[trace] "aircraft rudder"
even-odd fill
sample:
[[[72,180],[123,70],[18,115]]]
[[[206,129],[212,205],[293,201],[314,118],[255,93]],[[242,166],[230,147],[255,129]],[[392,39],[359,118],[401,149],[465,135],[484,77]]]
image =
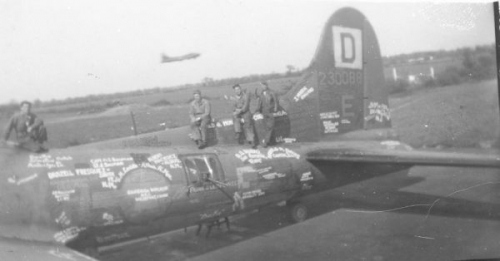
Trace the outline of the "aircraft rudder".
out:
[[[338,135],[358,130],[365,130],[391,127],[390,114],[388,104],[388,94],[384,77],[382,60],[376,34],[369,22],[361,12],[352,8],[341,8],[330,17],[325,25],[316,51],[310,65],[298,82],[284,98],[286,106],[284,106],[290,118],[291,130],[292,137],[302,140],[318,140],[325,137]]]

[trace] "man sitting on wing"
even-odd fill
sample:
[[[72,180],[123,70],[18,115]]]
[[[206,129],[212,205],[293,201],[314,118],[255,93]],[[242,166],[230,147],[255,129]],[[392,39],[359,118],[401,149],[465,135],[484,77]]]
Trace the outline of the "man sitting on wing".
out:
[[[199,149],[201,149],[206,146],[207,140],[207,127],[211,120],[211,116],[210,115],[211,111],[211,107],[209,101],[201,97],[201,93],[198,89],[193,92],[194,99],[190,106],[189,116],[190,116],[192,135]]]

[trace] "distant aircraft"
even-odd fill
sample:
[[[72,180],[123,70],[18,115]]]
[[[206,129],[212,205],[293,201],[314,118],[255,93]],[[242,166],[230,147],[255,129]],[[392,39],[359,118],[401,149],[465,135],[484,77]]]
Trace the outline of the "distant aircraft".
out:
[[[162,54],[161,59],[161,63],[165,63],[176,62],[190,59],[194,59],[200,56],[200,54],[198,53],[190,53],[185,55],[174,57],[168,56],[164,54]]]
[[[380,52],[375,32],[366,18],[356,9],[344,8],[335,12],[326,23],[316,52],[309,67],[296,85],[281,99],[282,109],[276,113],[275,146],[253,149],[239,145],[233,139],[232,120],[214,121],[209,128],[209,147],[199,151],[188,136],[189,126],[66,149],[53,150],[42,154],[31,153],[21,148],[0,148],[0,155],[0,245],[10,244],[31,253],[27,246],[43,245],[40,261],[45,256],[70,255],[75,260],[86,260],[64,246],[91,254],[99,247],[148,236],[194,225],[208,227],[230,216],[277,204],[288,206],[291,219],[298,222],[307,218],[307,207],[300,202],[303,196],[339,186],[339,177],[355,173],[368,178],[375,173],[388,174],[417,165],[431,165],[500,168],[499,156],[417,150],[397,140],[391,127],[391,120]],[[257,136],[262,137],[262,115],[255,115]],[[8,254],[3,260],[18,260]]]

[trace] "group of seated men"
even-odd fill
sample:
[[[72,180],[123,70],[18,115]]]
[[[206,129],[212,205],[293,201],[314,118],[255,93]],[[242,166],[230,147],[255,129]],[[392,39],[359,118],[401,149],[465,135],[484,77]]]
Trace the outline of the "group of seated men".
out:
[[[250,109],[250,104],[251,98],[249,94],[240,87],[239,83],[232,87],[235,95],[227,98],[232,103],[233,109],[232,115],[236,141],[242,145],[243,135],[247,143],[253,148],[259,146],[255,136],[254,129],[253,115]],[[206,99],[202,98],[200,90],[195,90],[193,94],[194,99],[190,106],[189,114],[191,122],[192,136],[200,150],[207,145],[207,129],[208,125],[211,121],[211,109],[210,102]],[[260,112],[263,116],[264,134],[262,138],[262,146],[266,147],[270,144],[275,121],[273,113],[278,111],[279,102],[275,92],[271,91],[266,81],[260,83],[261,89],[260,94],[258,97],[258,104],[256,112]]]
[[[47,131],[41,119],[31,112],[32,103],[23,100],[20,105],[20,110],[12,116],[5,130],[2,142],[12,145],[20,147],[36,152],[42,152],[47,150],[43,145],[47,140]],[[231,102],[234,110],[232,114],[235,137],[238,143],[242,144],[243,136],[252,148],[256,148],[258,144],[255,137],[253,121],[253,115],[250,109],[251,96],[240,87],[239,83],[232,87],[235,95],[228,98]],[[194,99],[190,105],[190,109],[189,113],[193,138],[200,149],[207,145],[207,128],[211,121],[211,106],[209,101],[201,97],[201,93],[198,89],[193,92]],[[266,147],[270,144],[275,122],[273,113],[278,111],[279,102],[275,93],[271,90],[266,82],[260,82],[261,90],[258,99],[257,112],[261,113],[263,117],[264,135],[262,138],[262,146]],[[14,131],[16,134],[17,142],[8,142],[10,135]]]

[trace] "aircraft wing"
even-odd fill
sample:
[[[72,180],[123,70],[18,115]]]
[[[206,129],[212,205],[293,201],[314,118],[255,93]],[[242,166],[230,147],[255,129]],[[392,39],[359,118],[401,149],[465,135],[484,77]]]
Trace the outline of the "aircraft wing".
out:
[[[404,148],[388,148],[374,147],[376,148],[355,146],[351,148],[347,147],[315,150],[307,153],[306,158],[310,161],[352,162],[365,163],[397,164],[414,165],[443,166],[472,167],[481,167],[500,168],[500,153],[476,153],[456,151],[445,151],[419,150]]]
[[[0,237],[0,260],[5,261],[31,260],[44,261],[57,261],[62,260],[66,261],[70,260],[75,261],[98,261],[95,259],[68,248],[63,245],[55,245],[55,244],[16,239]]]

